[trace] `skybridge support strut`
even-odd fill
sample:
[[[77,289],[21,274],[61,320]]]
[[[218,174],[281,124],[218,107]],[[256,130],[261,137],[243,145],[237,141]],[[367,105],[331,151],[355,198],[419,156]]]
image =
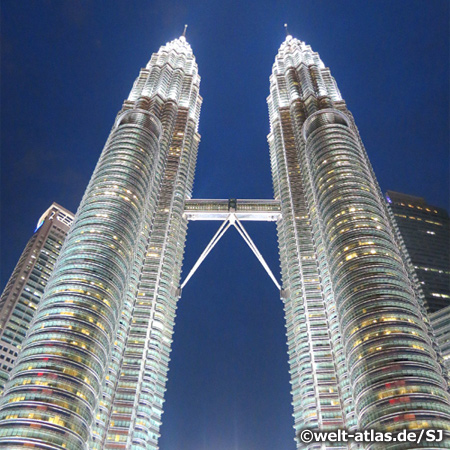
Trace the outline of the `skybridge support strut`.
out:
[[[193,275],[204,260],[217,243],[225,233],[231,225],[229,219],[226,219],[222,224],[216,233],[206,247],[193,267],[180,287],[181,291]]]
[[[180,287],[180,293],[187,283],[214,247],[226,232],[232,224],[253,252],[279,291],[282,290],[280,285],[255,244],[242,224],[237,218],[235,213],[230,213],[206,247],[192,268]]]
[[[281,287],[263,257],[245,229],[241,222],[236,218],[233,224],[237,230],[244,240],[248,245],[255,255],[274,283],[277,289],[281,291]]]

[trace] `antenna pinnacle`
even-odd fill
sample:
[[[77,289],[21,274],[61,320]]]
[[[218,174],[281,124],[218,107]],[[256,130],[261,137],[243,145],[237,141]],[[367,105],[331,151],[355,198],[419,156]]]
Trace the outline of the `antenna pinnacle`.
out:
[[[288,24],[286,22],[284,25],[286,33],[286,36],[289,36],[288,28]]]
[[[182,35],[184,37],[185,37],[187,28],[188,26],[189,25],[185,24],[184,29]]]

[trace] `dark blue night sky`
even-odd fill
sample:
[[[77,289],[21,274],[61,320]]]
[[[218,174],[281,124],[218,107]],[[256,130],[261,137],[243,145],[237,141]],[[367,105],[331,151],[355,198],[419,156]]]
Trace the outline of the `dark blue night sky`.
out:
[[[55,201],[75,212],[114,120],[139,71],[159,46],[181,34],[185,22],[189,24],[187,36],[198,62],[204,101],[200,122],[201,140],[194,192],[195,198],[269,198],[273,196],[266,136],[270,130],[266,102],[272,63],[284,36],[283,23],[288,22],[291,34],[310,44],[330,69],[355,118],[383,191],[390,189],[424,197],[432,204],[449,208],[449,131],[449,3],[445,0],[297,1],[213,1],[209,2],[127,1],[3,0],[1,15],[2,46],[1,113],[2,187],[2,256],[1,289],[5,285],[40,215]],[[179,303],[160,446],[164,450],[294,450],[293,425],[282,305],[276,289],[237,232],[230,229],[186,287]],[[259,223],[245,226],[279,279],[275,224]],[[186,273],[220,224],[195,222],[190,225],[184,267]]]

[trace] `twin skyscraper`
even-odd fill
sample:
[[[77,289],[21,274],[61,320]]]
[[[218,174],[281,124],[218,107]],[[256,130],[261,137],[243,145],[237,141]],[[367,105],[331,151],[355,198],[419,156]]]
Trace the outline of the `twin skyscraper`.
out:
[[[184,35],[161,47],[138,76],[117,117],[81,203],[0,401],[0,447],[11,449],[93,450],[108,449],[157,450],[176,308],[180,292],[180,277],[188,220],[197,211],[211,213],[216,210],[235,219],[242,204],[242,215],[266,212],[277,224],[282,273],[281,296],[285,311],[295,428],[360,430],[372,428],[388,431],[435,429],[450,430],[450,400],[447,377],[424,306],[423,295],[401,239],[385,203],[353,119],[328,68],[310,46],[288,35],[280,48],[273,65],[268,102],[271,128],[269,142],[275,200],[265,202],[230,202],[225,206],[213,202],[191,200],[199,140],[198,127],[202,99],[199,92],[200,78],[192,50]],[[407,449],[411,443],[371,444],[297,444],[298,448],[376,448]],[[419,448],[450,448],[449,441],[430,444],[423,442]]]

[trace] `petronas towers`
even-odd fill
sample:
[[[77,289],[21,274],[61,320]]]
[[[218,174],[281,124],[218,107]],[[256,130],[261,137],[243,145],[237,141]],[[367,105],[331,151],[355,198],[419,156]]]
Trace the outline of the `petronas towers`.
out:
[[[0,442],[12,448],[22,447],[31,442],[47,443],[48,448],[77,450],[87,448],[157,448],[179,281],[187,222],[183,216],[185,200],[191,195],[199,136],[197,132],[201,101],[197,68],[191,48],[183,36],[160,49],[141,72],[117,117],[62,250],[2,399]]]
[[[141,71],[114,124],[81,203],[0,401],[0,447],[11,449],[35,448],[56,450],[107,449],[157,450],[176,309],[181,292],[180,276],[188,221],[203,214],[204,220],[224,219],[239,228],[241,235],[251,241],[241,224],[242,220],[277,220],[282,276],[281,297],[285,310],[295,434],[304,428],[327,430],[376,428],[389,431],[433,429],[450,430],[450,401],[448,381],[423,303],[423,295],[392,218],[382,196],[353,119],[328,68],[308,45],[290,36],[282,43],[274,63],[268,100],[271,129],[268,137],[274,188],[274,200],[194,201],[191,197],[199,141],[198,126],[202,99],[199,93],[200,78],[192,49],[183,36],[161,47]],[[377,448],[375,443],[312,444],[305,448]],[[378,447],[395,449],[412,448],[408,442]],[[450,443],[444,441],[420,448],[450,448]]]
[[[279,245],[285,294],[284,299],[294,411],[296,429],[310,427],[324,430],[377,428],[392,431],[427,428],[449,429],[449,399],[447,379],[423,303],[423,296],[401,240],[384,201],[352,116],[341,96],[335,81],[316,53],[306,44],[288,35],[276,58],[270,82],[269,110],[271,126],[269,137],[275,194],[281,205],[281,218],[278,222]],[[391,448],[411,448],[408,444],[394,444]]]

